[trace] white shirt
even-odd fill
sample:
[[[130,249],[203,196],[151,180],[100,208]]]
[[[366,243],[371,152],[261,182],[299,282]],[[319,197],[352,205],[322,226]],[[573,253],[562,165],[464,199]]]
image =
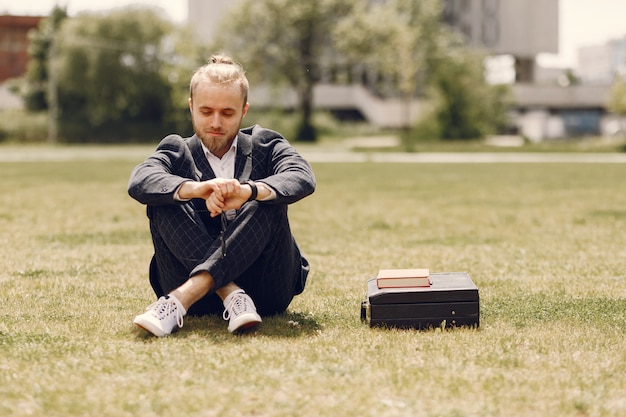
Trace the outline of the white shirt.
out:
[[[217,177],[230,179],[234,178],[234,171],[237,148],[237,138],[236,136],[229,150],[220,158],[211,153],[206,146],[202,142],[202,147],[205,155],[212,169]]]

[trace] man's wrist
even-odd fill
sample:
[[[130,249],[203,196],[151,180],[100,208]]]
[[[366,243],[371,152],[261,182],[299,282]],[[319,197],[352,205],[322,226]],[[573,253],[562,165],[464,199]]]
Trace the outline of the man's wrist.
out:
[[[258,189],[258,193],[257,200],[260,201],[267,201],[272,200],[276,198],[276,194],[268,185],[263,182],[260,182],[256,183]]]
[[[179,186],[175,192],[174,197],[175,200],[180,201],[188,201],[193,197],[191,194],[191,188],[193,185],[190,181],[186,181],[179,185]]]
[[[250,186],[251,190],[251,194],[247,201],[251,201],[256,200],[256,199],[258,195],[258,190],[257,186],[255,182],[251,180],[248,180],[246,183]]]

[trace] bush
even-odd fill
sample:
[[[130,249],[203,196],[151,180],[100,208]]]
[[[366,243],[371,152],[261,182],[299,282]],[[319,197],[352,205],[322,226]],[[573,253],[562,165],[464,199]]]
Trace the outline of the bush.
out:
[[[47,112],[38,112],[34,113],[23,110],[12,109],[10,110],[4,110],[0,111],[0,142],[29,143],[43,142],[47,140],[48,132],[48,117]]]
[[[263,109],[252,106],[242,121],[242,126],[248,127],[257,123],[265,128],[271,129],[280,133],[290,141],[293,141],[295,137],[298,121],[298,115],[294,112],[277,109]]]

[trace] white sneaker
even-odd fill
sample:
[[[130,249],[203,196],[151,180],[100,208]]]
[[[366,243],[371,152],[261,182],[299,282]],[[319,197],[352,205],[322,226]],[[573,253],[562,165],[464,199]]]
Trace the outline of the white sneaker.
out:
[[[224,301],[225,309],[223,315],[224,320],[229,320],[228,331],[231,333],[238,331],[250,330],[262,322],[261,316],[257,313],[253,300],[246,294],[242,291],[229,294]]]
[[[139,327],[153,334],[158,337],[162,337],[171,334],[178,325],[179,328],[183,327],[183,317],[186,313],[185,309],[177,298],[172,295],[159,297],[157,301],[146,308],[146,312],[135,317],[133,323]]]

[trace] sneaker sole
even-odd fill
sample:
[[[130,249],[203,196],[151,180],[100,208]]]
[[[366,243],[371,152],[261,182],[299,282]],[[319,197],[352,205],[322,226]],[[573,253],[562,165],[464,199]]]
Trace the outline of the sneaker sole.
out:
[[[233,331],[232,330],[231,334],[236,335],[242,335],[254,332],[258,328],[261,323],[262,322],[252,322],[241,326]]]
[[[167,335],[164,332],[157,328],[153,327],[148,324],[140,323],[135,321],[134,324],[138,327],[151,334],[157,337],[163,337]]]
[[[247,319],[244,317],[243,323],[239,324],[231,330],[229,327],[229,333],[237,334],[246,333],[251,331],[258,327],[262,322],[261,318],[257,315],[251,315],[252,317]]]

